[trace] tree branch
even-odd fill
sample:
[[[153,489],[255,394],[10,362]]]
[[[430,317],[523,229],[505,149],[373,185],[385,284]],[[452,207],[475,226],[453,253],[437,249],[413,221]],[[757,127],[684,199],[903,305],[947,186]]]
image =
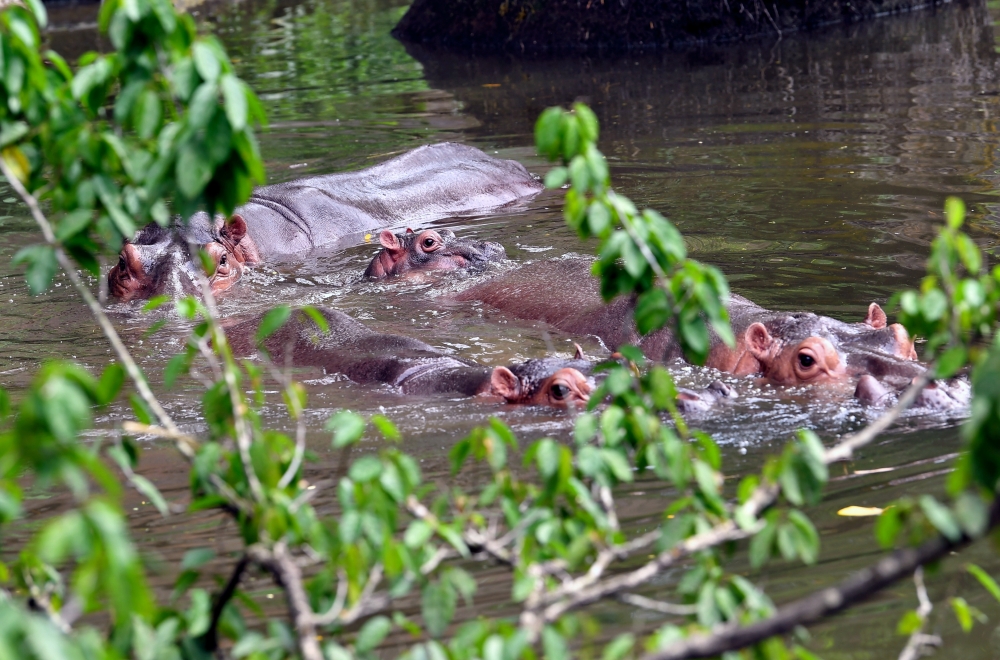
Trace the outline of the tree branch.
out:
[[[242,579],[244,573],[249,563],[248,555],[243,555],[235,566],[229,578],[222,591],[214,598],[209,628],[204,634],[202,638],[204,648],[209,652],[214,652],[218,647],[218,625],[225,607],[233,597]]]
[[[718,626],[712,634],[694,636],[674,644],[668,648],[644,656],[642,660],[682,660],[714,657],[729,651],[746,647],[771,637],[789,632],[796,627],[817,621],[868,597],[914,571],[918,567],[938,559],[975,540],[964,535],[954,542],[941,535],[915,548],[906,548],[895,551],[872,566],[855,573],[835,586],[820,590],[806,597],[783,606],[770,618],[744,627],[737,623]],[[1000,496],[991,504],[989,524],[990,530],[1000,522]]]

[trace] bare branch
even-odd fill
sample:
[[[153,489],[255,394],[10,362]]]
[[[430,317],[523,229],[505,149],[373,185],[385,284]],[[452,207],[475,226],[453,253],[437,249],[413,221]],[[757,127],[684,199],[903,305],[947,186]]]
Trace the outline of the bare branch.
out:
[[[923,570],[922,566],[915,570],[913,576],[919,604],[916,613],[920,621],[919,627],[910,636],[904,648],[900,654],[898,660],[917,660],[928,652],[928,647],[940,646],[942,642],[940,636],[927,634],[923,632],[929,616],[933,609],[933,605],[928,597],[923,578]]]
[[[241,581],[250,559],[244,554],[237,563],[222,591],[214,598],[209,628],[202,637],[204,648],[210,652],[214,652],[218,647],[218,626],[225,607],[233,597]]]
[[[284,543],[279,541],[271,551],[258,543],[247,548],[247,557],[270,572],[279,586],[284,589],[290,617],[295,629],[302,660],[325,660],[320,647],[315,624],[315,615],[312,610],[303,583],[301,570],[289,553]]]
[[[642,660],[686,660],[690,658],[707,658],[752,645],[773,636],[789,632],[796,627],[817,621],[868,597],[914,571],[918,567],[941,558],[950,552],[969,544],[973,539],[963,535],[959,540],[953,542],[940,535],[918,547],[901,549],[889,554],[874,565],[855,573],[837,585],[816,592],[806,597],[783,606],[771,618],[745,626],[733,623],[717,627],[712,634],[694,636],[676,643],[665,649],[644,656]],[[991,506],[989,528],[995,527],[1000,521],[1000,498],[996,498]]]
[[[697,612],[697,605],[682,605],[654,600],[636,594],[626,593],[617,594],[617,599],[622,602],[633,606],[665,614],[679,616],[684,616],[693,614]]]

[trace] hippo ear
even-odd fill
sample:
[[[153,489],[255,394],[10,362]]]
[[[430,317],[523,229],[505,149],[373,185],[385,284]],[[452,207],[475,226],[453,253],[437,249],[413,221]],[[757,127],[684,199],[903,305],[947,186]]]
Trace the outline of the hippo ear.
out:
[[[247,226],[243,217],[238,214],[234,214],[227,220],[220,230],[220,234],[235,244],[240,242],[246,236],[247,230]]]
[[[501,366],[495,368],[491,375],[491,392],[496,395],[503,397],[506,401],[515,401],[520,399],[522,395],[520,382],[516,375],[507,368]]]
[[[881,329],[887,327],[887,317],[884,311],[878,304],[873,302],[869,307],[864,323],[874,329]]]
[[[574,360],[585,360],[586,357],[582,348],[578,343],[574,343],[575,351]]]
[[[380,244],[387,250],[392,253],[402,250],[402,246],[396,235],[390,230],[387,229],[380,232],[379,237]]]
[[[764,325],[756,321],[748,327],[744,337],[746,346],[752,355],[761,362],[768,357],[774,344],[774,340]]]

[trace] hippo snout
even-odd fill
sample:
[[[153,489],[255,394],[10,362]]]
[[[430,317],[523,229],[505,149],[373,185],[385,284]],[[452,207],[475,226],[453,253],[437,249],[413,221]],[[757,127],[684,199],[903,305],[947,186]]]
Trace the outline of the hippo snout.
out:
[[[483,263],[498,262],[503,261],[507,259],[505,248],[501,244],[494,242],[483,242],[481,250],[481,260]]]
[[[959,378],[933,381],[922,389],[912,405],[912,408],[930,412],[940,412],[959,411],[967,408],[971,399],[971,387],[966,380]],[[878,407],[888,406],[895,402],[898,393],[871,375],[865,374],[859,380],[855,390],[854,396],[862,405]]]

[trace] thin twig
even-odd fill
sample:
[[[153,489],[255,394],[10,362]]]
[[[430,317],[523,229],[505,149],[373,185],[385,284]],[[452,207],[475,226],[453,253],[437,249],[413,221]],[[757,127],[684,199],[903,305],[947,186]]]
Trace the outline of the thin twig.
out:
[[[208,316],[206,320],[210,325],[212,340],[215,348],[223,358],[222,367],[223,379],[229,393],[238,452],[254,499],[258,501],[264,501],[263,489],[253,466],[250,451],[252,440],[246,419],[246,407],[237,382],[237,368],[233,360],[226,336],[218,322],[219,314],[215,299],[207,276],[201,268],[195,268]],[[188,248],[192,259],[196,259],[199,248],[194,242],[188,240]]]
[[[917,660],[927,653],[928,647],[941,645],[942,641],[939,636],[926,634],[923,631],[926,626],[928,618],[933,609],[933,605],[928,596],[923,578],[923,567],[921,566],[914,571],[913,577],[919,604],[916,613],[921,624],[910,636],[899,656],[898,660]]]

